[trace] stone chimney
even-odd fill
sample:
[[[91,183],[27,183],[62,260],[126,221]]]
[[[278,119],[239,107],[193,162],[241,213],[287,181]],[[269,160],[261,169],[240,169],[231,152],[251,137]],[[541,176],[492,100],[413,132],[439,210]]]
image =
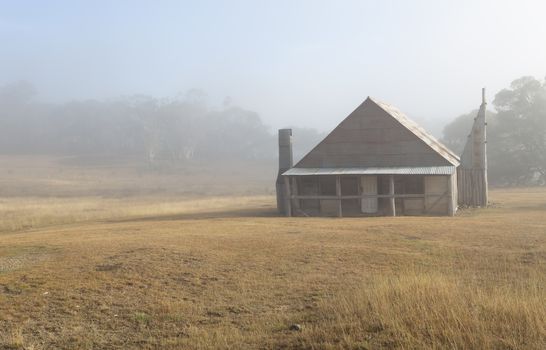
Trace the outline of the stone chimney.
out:
[[[276,182],[277,206],[278,210],[280,214],[285,214],[285,199],[284,180],[282,174],[293,166],[292,138],[292,129],[279,129],[278,134],[279,158],[279,165],[278,174]]]

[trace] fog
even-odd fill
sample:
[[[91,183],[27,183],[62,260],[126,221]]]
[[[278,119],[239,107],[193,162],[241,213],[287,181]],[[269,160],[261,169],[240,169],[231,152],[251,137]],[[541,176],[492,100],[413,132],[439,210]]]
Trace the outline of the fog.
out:
[[[437,135],[448,120],[475,107],[479,103],[481,87],[487,86],[489,91],[498,91],[517,77],[525,75],[543,76],[545,71],[546,46],[542,44],[546,31],[543,14],[546,6],[542,1],[466,1],[448,2],[426,1],[392,1],[378,2],[346,1],[335,5],[328,1],[277,1],[266,4],[249,1],[219,2],[210,1],[194,2],[172,1],[137,2],[131,1],[50,1],[47,5],[32,1],[2,2],[0,8],[0,86],[20,79],[32,82],[39,92],[37,98],[44,102],[65,102],[75,99],[106,99],[137,94],[144,94],[160,98],[182,94],[191,89],[205,90],[212,105],[221,106],[226,98],[259,114],[267,124],[275,128],[291,125],[329,130],[369,95],[396,105]]]
[[[212,159],[222,157],[246,160],[257,160],[274,159],[276,155],[276,140],[275,131],[265,125],[257,113],[225,102],[222,108],[213,108],[207,103],[205,94],[197,90],[190,90],[184,95],[160,99],[145,95],[134,95],[116,99],[72,101],[64,104],[42,103],[35,100],[36,90],[30,82],[20,81],[0,87],[0,154],[61,154],[78,155],[87,154],[138,155],[150,162],[160,159],[175,161],[189,161],[195,159]],[[307,150],[323,136],[314,129],[293,128],[298,135],[296,146],[296,156]]]
[[[533,93],[541,97],[546,70],[545,19],[546,5],[541,1],[466,1],[448,2],[426,1],[342,2],[316,1],[234,2],[131,1],[47,2],[20,1],[0,3],[0,22],[1,154],[41,153],[46,154],[137,154],[149,163],[161,158],[179,162],[195,159],[231,158],[274,161],[276,156],[275,131],[281,127],[295,127],[296,158],[307,151],[369,95],[397,106],[429,131],[456,148],[469,123],[457,122],[465,127],[443,129],[459,116],[466,115],[480,105],[480,88],[487,87],[492,113],[517,110],[499,94],[507,89],[517,94],[523,87],[510,84],[521,77],[537,77],[529,85],[540,85]],[[526,180],[541,178],[540,167],[528,165]],[[499,181],[503,183],[521,182],[521,174]],[[533,118],[542,113],[541,102],[533,106]]]

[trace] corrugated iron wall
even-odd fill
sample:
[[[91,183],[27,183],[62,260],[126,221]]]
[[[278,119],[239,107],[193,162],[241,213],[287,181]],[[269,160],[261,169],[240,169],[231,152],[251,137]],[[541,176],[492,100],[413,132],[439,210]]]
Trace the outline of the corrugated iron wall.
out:
[[[482,90],[482,103],[479,111],[476,117],[470,134],[461,158],[461,165],[457,168],[458,182],[458,203],[463,206],[484,207],[488,204],[487,156],[486,137],[486,111],[485,90]]]

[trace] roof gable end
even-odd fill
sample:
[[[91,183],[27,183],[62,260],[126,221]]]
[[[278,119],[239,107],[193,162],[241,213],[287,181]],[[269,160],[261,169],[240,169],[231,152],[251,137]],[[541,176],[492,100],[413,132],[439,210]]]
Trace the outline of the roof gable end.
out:
[[[453,165],[458,166],[460,162],[459,157],[445,145],[419,125],[408,117],[396,107],[369,97],[368,98],[384,110],[408,129],[434,150],[441,155]]]

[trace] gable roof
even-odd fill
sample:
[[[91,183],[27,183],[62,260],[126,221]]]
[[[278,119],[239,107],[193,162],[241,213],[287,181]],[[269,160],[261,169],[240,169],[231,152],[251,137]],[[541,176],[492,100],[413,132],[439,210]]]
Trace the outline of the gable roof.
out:
[[[358,107],[315,147],[294,166],[298,168],[335,167],[358,167],[427,166],[459,165],[459,158],[439,141],[410,119],[396,107],[369,97]]]

